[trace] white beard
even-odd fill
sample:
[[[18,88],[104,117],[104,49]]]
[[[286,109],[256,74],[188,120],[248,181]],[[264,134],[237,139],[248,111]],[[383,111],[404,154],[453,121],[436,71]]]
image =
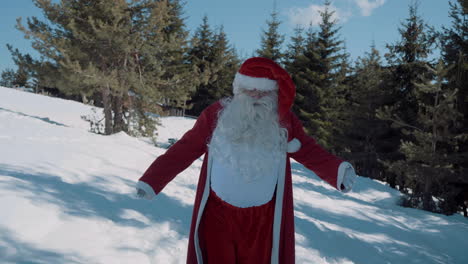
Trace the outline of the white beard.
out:
[[[277,96],[266,96],[259,99],[255,99],[247,95],[241,93],[234,96],[223,101],[224,108],[219,114],[217,125],[209,145],[210,154],[223,163],[238,171],[240,175],[247,181],[254,181],[257,177],[271,173],[282,154],[286,152],[287,134],[287,129],[280,127],[277,111]]]

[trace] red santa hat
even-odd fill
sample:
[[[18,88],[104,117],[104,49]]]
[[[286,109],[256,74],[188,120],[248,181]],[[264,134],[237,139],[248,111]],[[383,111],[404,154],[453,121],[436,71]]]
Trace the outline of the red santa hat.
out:
[[[235,76],[233,83],[233,93],[235,94],[239,93],[241,89],[267,91],[278,91],[278,112],[280,119],[289,111],[293,103],[295,95],[295,86],[289,74],[280,66],[272,60],[266,58],[254,57],[246,60],[241,66]]]

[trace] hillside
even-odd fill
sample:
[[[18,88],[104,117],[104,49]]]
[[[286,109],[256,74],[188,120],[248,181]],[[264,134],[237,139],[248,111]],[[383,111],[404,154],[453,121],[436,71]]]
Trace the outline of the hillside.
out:
[[[89,125],[79,117],[92,113],[92,107],[75,102],[43,96],[0,87],[0,263],[184,263],[193,201],[201,160],[197,160],[185,171],[175,178],[157,198],[151,201],[136,199],[134,191],[134,184],[152,161],[166,150],[153,146],[148,140],[131,137],[122,132],[108,137],[88,132]],[[356,263],[360,264],[391,263],[468,263],[468,221],[460,215],[447,216],[396,206],[400,193],[381,182],[359,176],[352,192],[345,194],[338,192],[300,164],[293,162],[297,263]],[[158,141],[162,144],[172,137],[178,138],[194,124],[193,119],[171,117],[162,119]]]

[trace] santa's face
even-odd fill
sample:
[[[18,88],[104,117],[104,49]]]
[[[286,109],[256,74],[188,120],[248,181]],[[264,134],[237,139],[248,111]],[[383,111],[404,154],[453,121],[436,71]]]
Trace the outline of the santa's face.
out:
[[[224,102],[224,107],[219,116],[216,128],[210,143],[210,152],[218,158],[237,169],[247,171],[244,174],[254,175],[259,174],[262,169],[267,169],[280,153],[284,152],[286,139],[286,130],[280,126],[277,111],[277,94],[275,91],[267,92],[255,90],[245,90],[241,89],[232,99]]]

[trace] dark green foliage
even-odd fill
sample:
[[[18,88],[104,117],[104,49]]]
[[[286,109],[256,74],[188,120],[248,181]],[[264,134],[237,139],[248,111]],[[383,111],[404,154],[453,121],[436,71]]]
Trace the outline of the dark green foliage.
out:
[[[233,48],[231,48],[223,28],[221,26],[215,33],[208,23],[208,18],[205,16],[202,23],[197,29],[191,41],[191,47],[189,51],[189,59],[191,64],[195,68],[196,74],[193,79],[196,80],[196,88],[189,103],[191,108],[186,113],[197,116],[208,106],[220,99],[232,94],[232,82],[239,65],[239,60]]]
[[[227,37],[224,31],[223,27],[220,27],[214,37],[214,41],[212,49],[213,57],[213,64],[217,66],[217,70],[213,79],[213,89],[212,96],[214,100],[218,100],[224,97],[232,95],[232,84],[235,74],[240,66],[240,62],[234,49],[230,45],[228,41]]]
[[[210,98],[209,91],[210,87],[208,85],[212,76],[211,61],[211,54],[213,43],[213,36],[214,34],[208,23],[208,17],[205,16],[201,25],[197,29],[191,41],[191,46],[189,52],[189,60],[195,69],[197,82],[195,91],[193,91],[190,102],[190,109],[186,112],[192,115],[199,115],[204,108],[212,102],[213,98]]]
[[[13,87],[16,79],[16,72],[12,69],[5,69],[7,70],[3,70],[0,76],[0,86],[9,87]]]
[[[442,57],[446,65],[449,65],[447,72],[447,86],[458,89],[456,102],[457,108],[462,116],[457,126],[450,127],[455,134],[462,134],[468,132],[468,37],[468,2],[463,0],[451,1],[449,15],[452,21],[451,27],[448,28],[444,27],[441,33]],[[458,152],[457,150],[458,160],[452,165],[461,171],[458,177],[450,183],[451,188],[444,195],[445,197],[443,205],[446,209],[444,212],[449,213],[454,213],[459,209],[460,205],[464,199],[459,198],[463,193],[463,189],[458,187],[465,186],[465,193],[468,188],[468,154],[468,144],[466,144],[466,138],[458,137]]]
[[[417,3],[413,3],[409,8],[409,17],[400,26],[399,31],[401,39],[393,44],[387,44],[387,48],[389,52],[385,54],[388,63],[391,67],[391,74],[393,77],[391,85],[393,89],[393,95],[398,101],[395,106],[395,111],[399,112],[400,117],[407,121],[413,121],[417,110],[417,102],[415,99],[413,91],[416,83],[420,83],[429,73],[427,69],[428,57],[432,52],[435,42],[435,35],[432,28],[427,25],[417,13]]]
[[[319,70],[319,58],[317,50],[317,35],[310,26],[304,39],[301,28],[296,28],[295,34],[292,39],[292,43],[289,47],[289,52],[287,53],[286,68],[291,75],[296,85],[296,97],[293,109],[304,123],[307,132],[315,136],[322,145],[324,143],[322,134],[327,131],[320,131],[321,120],[319,119],[322,112],[322,99],[323,95],[322,91],[318,86],[320,81]]]
[[[25,71],[15,71],[12,69],[7,69],[3,71],[2,72],[0,76],[0,86],[9,87],[9,88],[16,87],[26,87],[27,85],[28,76],[23,72]]]
[[[453,165],[459,162],[458,148],[462,138],[466,138],[468,134],[456,134],[450,129],[456,126],[462,115],[456,110],[456,99],[457,89],[443,84],[446,80],[447,70],[441,60],[435,68],[427,66],[431,76],[435,76],[435,81],[431,78],[423,78],[423,82],[415,84],[413,88],[414,98],[418,103],[415,121],[407,122],[387,108],[379,112],[379,117],[392,122],[394,126],[401,129],[408,139],[402,139],[399,149],[405,159],[394,161],[385,161],[384,165],[391,171],[405,180],[405,191],[408,195],[408,202],[412,207],[416,207],[431,211],[439,211],[438,206],[431,197],[442,197],[446,191],[444,185],[457,178],[460,173],[459,168]]]
[[[282,22],[278,18],[278,14],[275,10],[271,14],[271,19],[267,21],[268,30],[263,30],[261,38],[261,48],[256,51],[257,56],[261,57],[268,58],[278,63],[282,62],[284,55],[281,50],[282,49],[282,45],[284,41],[284,36],[277,31]]]
[[[457,103],[458,110],[464,115],[462,129],[467,132],[468,128],[468,49],[468,15],[466,7],[466,1],[458,0],[458,2],[450,2],[451,11],[449,15],[452,19],[452,26],[449,28],[444,28],[441,35],[442,49],[442,56],[446,64],[451,66],[448,70],[447,77],[449,86],[458,88]],[[465,167],[468,167],[468,163],[465,163]],[[468,146],[466,149],[468,152]]]
[[[33,73],[29,66],[33,60],[29,54],[24,55],[20,53],[18,49],[14,49],[11,45],[7,44],[7,48],[10,52],[12,56],[13,61],[17,67],[17,70],[8,69],[2,72],[2,85],[9,87],[15,87],[13,86],[33,88],[34,84],[32,83]]]
[[[403,122],[410,124],[418,124],[418,119],[417,114],[419,110],[419,104],[415,89],[417,83],[421,83],[426,79],[431,78],[431,73],[428,69],[429,62],[426,60],[431,53],[435,43],[435,35],[432,30],[422,19],[417,12],[417,3],[414,3],[409,6],[409,17],[400,26],[399,30],[400,36],[400,40],[393,44],[387,44],[388,53],[385,56],[387,60],[389,70],[385,84],[386,88],[389,92],[385,102],[387,114],[398,116]],[[385,139],[389,146],[387,157],[393,162],[403,158],[398,149],[400,139],[405,140],[410,140],[413,136],[404,133],[400,128],[394,126],[386,133],[390,136]],[[399,186],[402,190],[406,183],[406,178],[391,173],[386,175],[386,180],[393,187]]]
[[[373,44],[370,51],[364,57],[357,60],[353,77],[348,85],[351,87],[348,98],[346,115],[349,121],[346,125],[345,133],[347,139],[345,143],[350,150],[349,155],[343,157],[352,161],[356,168],[357,172],[361,175],[365,175],[372,178],[383,180],[385,169],[377,159],[388,159],[387,152],[388,144],[386,138],[387,137],[388,125],[383,121],[376,117],[376,110],[380,108],[385,102],[387,94],[385,90],[385,77],[386,69],[382,67],[381,57]]]
[[[343,150],[340,143],[343,139],[342,130],[344,126],[343,115],[346,91],[346,86],[343,86],[347,73],[347,54],[343,53],[343,41],[339,40],[337,22],[332,20],[333,12],[329,7],[331,2],[327,1],[325,11],[321,13],[322,20],[319,26],[319,31],[315,32],[310,26],[303,40],[301,30],[296,28],[296,34],[292,40],[285,63],[287,69],[291,74],[297,88],[297,94],[294,109],[304,123],[307,132],[315,137],[320,144],[331,151],[338,152]],[[298,48],[301,42],[305,43],[303,49]]]
[[[165,18],[161,24],[164,38],[162,39],[163,47],[160,54],[155,54],[163,66],[164,74],[160,77],[167,82],[160,86],[166,102],[172,102],[168,104],[173,107],[186,108],[186,103],[189,99],[190,93],[194,91],[196,83],[193,78],[194,72],[189,62],[187,62],[188,58],[187,54],[189,47],[188,32],[185,28],[185,23],[183,19],[183,6],[179,0],[167,1],[167,6],[162,11],[166,10]]]
[[[35,17],[28,19],[26,28],[18,20],[18,28],[25,33],[27,38],[33,38],[33,47],[40,52],[44,59],[32,63],[40,83],[44,86],[59,88],[64,93],[81,95],[82,97],[100,95],[104,109],[106,135],[128,129],[129,123],[147,118],[144,113],[154,111],[157,102],[166,101],[179,105],[187,99],[188,91],[191,87],[188,66],[184,65],[185,39],[187,33],[183,28],[181,6],[177,0],[156,1],[146,0],[124,1],[101,0],[97,1],[83,0],[63,1],[57,4],[46,0],[34,0],[35,4],[44,11],[47,22],[40,21]],[[125,112],[141,113],[134,121],[125,120]],[[128,107],[143,107],[130,112]]]

